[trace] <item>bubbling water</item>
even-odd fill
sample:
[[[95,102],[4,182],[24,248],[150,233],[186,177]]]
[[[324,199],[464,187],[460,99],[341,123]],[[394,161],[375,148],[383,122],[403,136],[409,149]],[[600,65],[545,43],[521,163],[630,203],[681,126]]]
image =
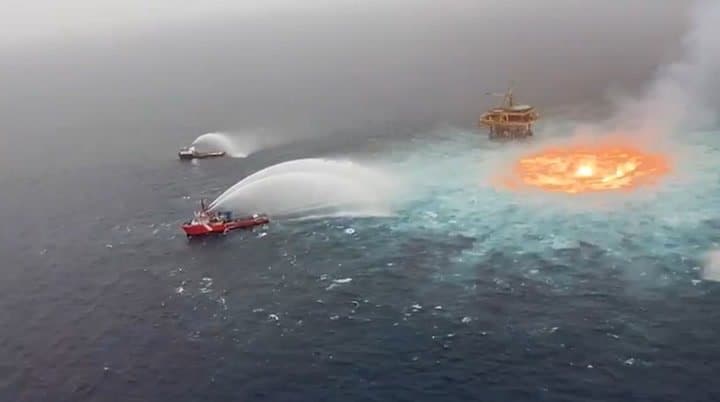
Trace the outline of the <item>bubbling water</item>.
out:
[[[362,166],[353,162],[322,159],[300,159],[274,165],[250,175],[228,189],[209,205],[211,210],[223,209],[245,214],[263,212],[277,218],[297,218],[335,216],[388,216],[392,214],[392,199],[397,187],[389,177],[381,171]]]

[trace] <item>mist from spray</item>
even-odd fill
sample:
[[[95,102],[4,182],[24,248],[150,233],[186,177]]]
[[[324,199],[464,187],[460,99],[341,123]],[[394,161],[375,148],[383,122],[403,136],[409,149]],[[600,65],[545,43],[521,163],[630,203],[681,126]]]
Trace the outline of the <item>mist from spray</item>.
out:
[[[277,164],[252,174],[229,188],[210,204],[210,210],[222,209],[244,214],[263,212],[275,218],[300,218],[334,216],[388,216],[392,214],[392,200],[398,188],[392,179],[383,171],[366,167],[350,161],[340,161],[325,159],[300,159]]]
[[[255,132],[248,132],[241,134],[235,134],[219,132],[206,133],[201,135],[194,140],[192,144],[198,151],[207,152],[224,151],[226,155],[235,158],[244,158],[253,153],[272,146],[278,145],[283,142],[278,138],[267,133],[257,131]]]

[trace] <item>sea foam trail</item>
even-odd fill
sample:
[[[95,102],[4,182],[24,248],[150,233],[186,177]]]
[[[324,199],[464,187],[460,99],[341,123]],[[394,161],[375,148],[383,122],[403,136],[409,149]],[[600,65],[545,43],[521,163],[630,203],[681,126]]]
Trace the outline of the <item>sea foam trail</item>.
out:
[[[227,190],[211,203],[210,208],[229,210],[241,213],[264,212],[274,217],[295,218],[330,216],[387,216],[392,214],[391,204],[396,186],[390,178],[381,171],[365,167],[352,162],[321,159],[301,159],[274,165],[245,178]]]

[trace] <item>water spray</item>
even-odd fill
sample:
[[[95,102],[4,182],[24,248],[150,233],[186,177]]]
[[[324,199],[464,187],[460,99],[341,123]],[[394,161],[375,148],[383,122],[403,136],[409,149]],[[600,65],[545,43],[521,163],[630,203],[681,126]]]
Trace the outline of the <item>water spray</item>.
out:
[[[240,213],[264,212],[274,217],[293,218],[301,218],[311,216],[387,216],[392,214],[391,202],[396,186],[386,173],[348,161],[339,161],[324,159],[302,159],[285,162],[271,166],[245,178],[228,189],[209,205],[211,210],[229,210]]]

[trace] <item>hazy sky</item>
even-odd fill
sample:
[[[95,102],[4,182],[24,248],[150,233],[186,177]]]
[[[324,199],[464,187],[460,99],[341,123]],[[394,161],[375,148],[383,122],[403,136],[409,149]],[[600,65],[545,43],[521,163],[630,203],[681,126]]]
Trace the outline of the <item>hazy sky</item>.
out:
[[[251,17],[270,12],[311,7],[322,2],[307,0],[261,0],[257,1],[237,0],[204,0],[200,1],[156,0],[149,1],[139,0],[5,0],[0,2],[3,11],[0,17],[0,44],[5,45],[18,45],[45,42],[61,42],[65,40],[81,40],[90,38],[95,35],[121,34],[169,23],[190,22],[199,19],[230,15]]]
[[[53,147],[71,143],[88,150],[113,145],[115,152],[134,152],[141,140],[144,148],[177,146],[204,132],[266,126],[289,135],[328,132],[341,126],[361,130],[373,123],[427,120],[471,126],[481,110],[497,100],[482,95],[485,91],[503,89],[509,80],[516,80],[518,97],[543,109],[601,101],[609,89],[637,90],[650,79],[657,66],[677,56],[689,6],[686,0],[402,0],[372,1],[330,0],[212,1],[128,0],[0,1],[4,11],[0,16],[0,103],[0,140],[46,141],[42,152],[53,152]]]

